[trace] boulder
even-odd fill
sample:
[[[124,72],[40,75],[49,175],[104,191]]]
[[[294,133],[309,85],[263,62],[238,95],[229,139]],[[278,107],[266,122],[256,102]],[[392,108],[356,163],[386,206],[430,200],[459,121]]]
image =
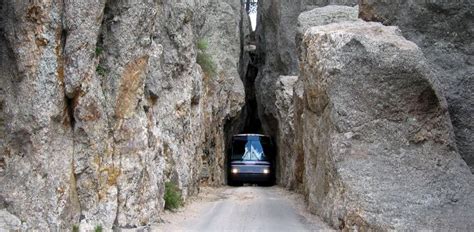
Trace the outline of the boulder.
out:
[[[258,113],[264,132],[276,138],[280,136],[276,125],[280,119],[277,118],[279,113],[275,106],[276,98],[275,94],[276,84],[280,76],[297,76],[299,72],[297,44],[295,40],[297,32],[298,17],[302,12],[329,5],[346,5],[353,6],[357,5],[357,0],[300,0],[292,1],[271,0],[267,1],[259,1],[256,33],[258,65],[258,75],[255,82],[255,88]]]
[[[331,5],[313,9],[299,14],[300,11],[307,7],[302,7],[297,10],[299,17],[294,10],[286,12],[289,8],[293,8],[296,6],[290,4],[287,6],[282,1],[281,5],[283,5],[281,19],[282,21],[293,20],[297,22],[298,27],[288,27],[289,31],[281,32],[287,34],[269,37],[272,39],[260,46],[266,46],[265,44],[275,43],[281,40],[292,45],[284,46],[273,44],[270,46],[280,48],[279,52],[286,51],[287,55],[279,55],[282,57],[290,58],[296,64],[282,63],[274,63],[275,56],[277,51],[273,49],[265,51],[265,64],[260,68],[256,85],[256,93],[258,101],[258,108],[265,132],[275,137],[278,142],[279,147],[278,154],[278,162],[279,170],[277,174],[277,179],[279,183],[293,189],[302,189],[305,187],[295,183],[301,183],[301,178],[297,178],[303,165],[302,155],[298,156],[294,155],[294,141],[296,138],[293,133],[294,129],[293,121],[295,116],[292,111],[299,106],[293,104],[293,86],[296,82],[296,77],[284,76],[290,73],[293,74],[298,74],[297,54],[298,54],[296,47],[300,44],[305,31],[309,27],[344,21],[350,21],[357,20],[358,11],[357,7]],[[263,21],[263,29],[268,29],[265,27],[270,21]],[[274,31],[265,31],[265,36],[275,33]],[[292,67],[292,71],[286,71],[281,68],[287,68]],[[323,5],[321,2],[316,5]],[[280,28],[275,30],[284,30]]]
[[[387,1],[363,0],[360,3],[360,17],[365,20],[381,22],[386,25],[394,25],[399,27],[406,38],[416,43],[422,50],[436,73],[444,91],[448,102],[448,107],[456,137],[456,142],[461,155],[474,173],[474,116],[474,62],[474,12],[474,2],[469,0],[455,1],[412,1],[408,3],[403,3],[396,1]]]
[[[296,45],[299,52],[302,38],[307,29],[311,27],[324,25],[334,23],[345,21],[354,21],[358,20],[358,13],[359,11],[358,6],[352,6],[331,5],[323,7],[318,7],[308,11],[302,12],[298,17],[298,24],[296,36]]]
[[[358,13],[359,11],[358,6],[348,6],[332,5],[322,7],[318,7],[308,11],[302,12],[298,17],[298,24],[297,33],[303,35],[306,30],[311,27],[323,25],[333,23],[345,21],[353,21],[358,20]]]
[[[397,27],[386,27],[379,23],[344,22],[309,28],[303,40],[301,60],[301,77],[304,87],[304,134],[303,138],[308,199],[311,210],[320,215],[335,227],[344,230],[457,230],[466,231],[474,227],[474,186],[474,177],[457,151],[446,103],[432,70],[422,52],[417,45],[403,38]]]
[[[256,30],[258,47],[257,50],[261,59],[261,66],[267,71],[272,71],[282,75],[293,75],[298,73],[298,66],[297,49],[295,39],[297,29],[298,17],[302,12],[329,5],[342,5],[353,6],[357,5],[357,0],[301,0],[291,1],[272,0],[268,1],[258,1],[259,12],[258,10],[259,17],[257,18],[258,22]],[[272,77],[277,80],[279,75]]]

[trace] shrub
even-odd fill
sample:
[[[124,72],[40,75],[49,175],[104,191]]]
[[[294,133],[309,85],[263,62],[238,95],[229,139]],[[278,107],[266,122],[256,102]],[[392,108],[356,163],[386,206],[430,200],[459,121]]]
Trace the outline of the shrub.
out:
[[[108,70],[100,65],[99,64],[96,68],[96,73],[101,76],[106,76],[106,75],[108,72]]]
[[[216,66],[210,54],[207,53],[208,43],[209,42],[205,39],[199,39],[197,43],[198,52],[197,56],[196,61],[201,67],[204,73],[208,75],[209,76],[214,76],[216,73]]]
[[[102,226],[101,225],[97,225],[99,226],[96,226],[94,231],[97,232],[102,232],[103,230]]]
[[[97,46],[95,50],[95,54],[97,57],[101,55],[103,53],[104,49],[101,47]]]
[[[204,51],[208,49],[208,41],[205,39],[202,38],[198,40],[197,44],[197,48],[202,51]]]
[[[216,74],[216,67],[214,62],[212,58],[209,54],[201,52],[199,52],[197,56],[197,60],[196,61],[201,67],[204,73],[210,76],[212,76]]]
[[[165,185],[165,193],[164,197],[165,203],[165,209],[172,210],[177,208],[181,206],[182,205],[182,201],[180,192],[176,185],[170,182],[166,182]]]
[[[79,226],[77,225],[73,225],[72,230],[72,232],[79,232],[80,230],[79,231]]]

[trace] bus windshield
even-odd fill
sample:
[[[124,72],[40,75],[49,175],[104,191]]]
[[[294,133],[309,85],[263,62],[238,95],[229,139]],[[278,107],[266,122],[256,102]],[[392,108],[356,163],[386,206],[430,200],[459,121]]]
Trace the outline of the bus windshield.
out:
[[[237,140],[233,142],[233,148],[232,161],[268,161],[268,158],[266,154],[267,148],[264,143],[264,145],[258,140]]]

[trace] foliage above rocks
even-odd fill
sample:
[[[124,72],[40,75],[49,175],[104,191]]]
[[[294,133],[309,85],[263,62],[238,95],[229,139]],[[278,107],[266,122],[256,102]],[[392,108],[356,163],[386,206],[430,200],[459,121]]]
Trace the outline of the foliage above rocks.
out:
[[[179,208],[181,205],[182,207],[182,199],[180,191],[177,187],[176,185],[171,182],[165,182],[165,192],[164,197],[165,205],[165,209],[172,210]]]
[[[200,65],[203,71],[206,75],[210,77],[214,77],[217,73],[216,72],[216,65],[211,55],[207,53],[207,50],[209,45],[207,39],[202,38],[198,40],[197,44],[198,52],[196,59],[196,63]]]

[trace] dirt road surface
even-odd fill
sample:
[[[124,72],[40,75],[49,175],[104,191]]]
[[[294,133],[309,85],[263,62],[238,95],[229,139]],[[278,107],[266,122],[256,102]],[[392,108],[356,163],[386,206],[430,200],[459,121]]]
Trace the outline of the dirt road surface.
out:
[[[333,231],[330,227],[323,223],[321,219],[307,211],[303,200],[300,195],[286,191],[285,189],[278,187],[257,187],[247,186],[240,187],[203,188],[200,194],[184,207],[174,213],[168,211],[163,218],[164,223],[153,226],[153,231],[201,231],[205,232],[222,231],[292,231]]]

